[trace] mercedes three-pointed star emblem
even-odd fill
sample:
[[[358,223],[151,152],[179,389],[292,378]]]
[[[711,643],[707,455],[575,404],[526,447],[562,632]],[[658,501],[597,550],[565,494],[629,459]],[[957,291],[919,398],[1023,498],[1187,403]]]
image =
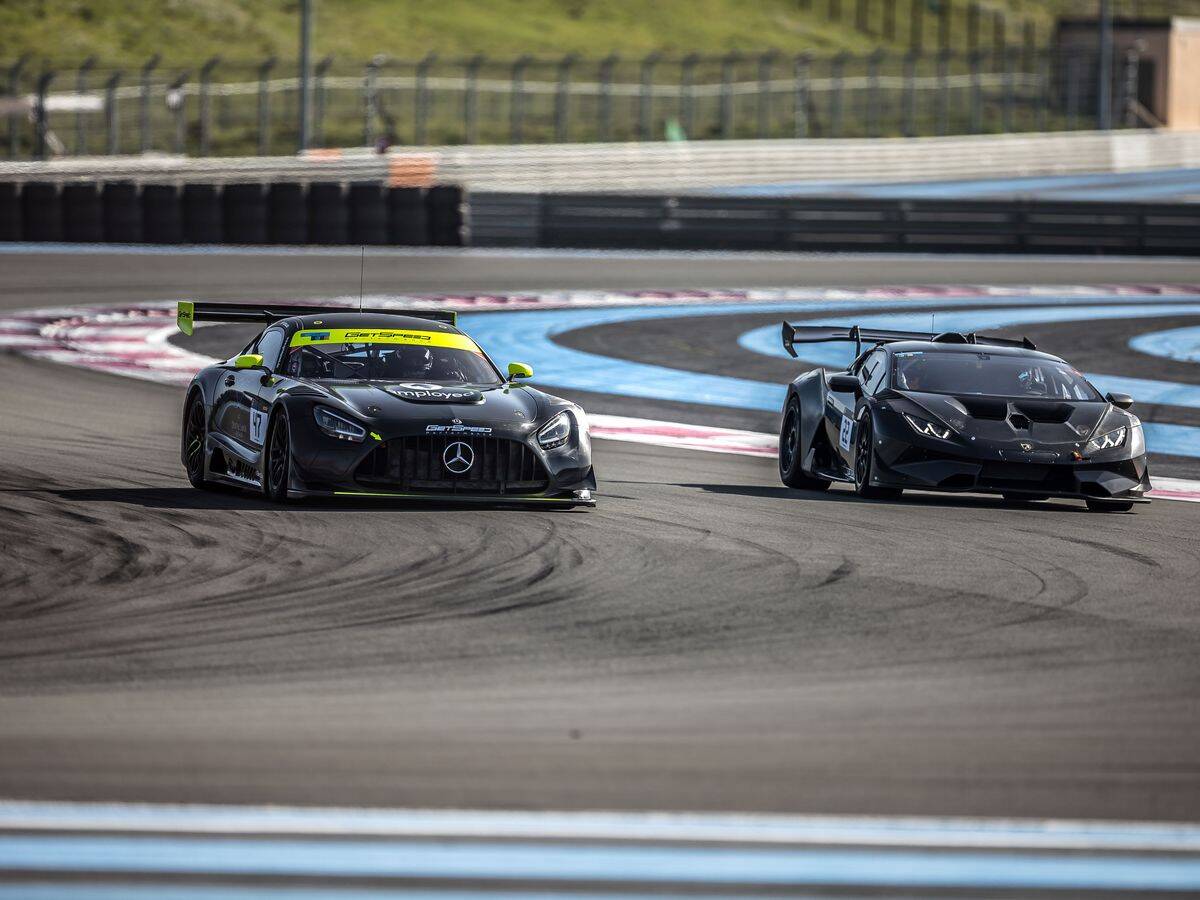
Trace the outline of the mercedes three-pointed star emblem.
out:
[[[474,452],[468,444],[460,441],[448,445],[443,454],[443,464],[448,471],[455,474],[463,474],[470,470],[474,462]]]

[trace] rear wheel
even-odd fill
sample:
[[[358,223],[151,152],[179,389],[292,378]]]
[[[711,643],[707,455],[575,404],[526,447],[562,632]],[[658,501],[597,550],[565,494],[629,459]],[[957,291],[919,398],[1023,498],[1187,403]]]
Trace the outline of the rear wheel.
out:
[[[1133,509],[1134,503],[1130,501],[1111,501],[1087,499],[1086,504],[1089,511],[1105,513],[1128,512]]]
[[[854,475],[854,489],[859,496],[870,499],[888,499],[900,497],[903,489],[882,487],[870,485],[874,464],[873,429],[871,417],[868,411],[858,423],[858,432],[855,446]]]
[[[211,490],[215,487],[206,480],[204,470],[205,464],[206,424],[204,403],[201,395],[197,393],[192,398],[188,406],[184,424],[183,440],[185,465],[188,479],[193,487],[204,490]]]
[[[273,418],[265,451],[265,460],[263,476],[263,492],[266,498],[274,502],[286,502],[291,468],[290,432],[286,415],[281,411]]]
[[[793,396],[788,401],[780,434],[778,462],[781,480],[787,487],[817,491],[827,490],[831,484],[828,480],[810,477],[804,471],[801,464],[800,409],[798,400]]]

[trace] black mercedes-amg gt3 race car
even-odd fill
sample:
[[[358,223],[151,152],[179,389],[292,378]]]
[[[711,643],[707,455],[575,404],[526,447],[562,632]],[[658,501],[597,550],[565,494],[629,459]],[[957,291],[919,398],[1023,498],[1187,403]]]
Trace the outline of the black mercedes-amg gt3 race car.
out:
[[[275,501],[309,496],[378,497],[574,506],[594,506],[596,486],[587,421],[580,406],[517,382],[534,374],[527,364],[510,363],[506,379],[473,339],[456,329],[454,313],[373,309],[354,311],[318,306],[265,306],[180,302],[178,309],[179,330],[191,335],[195,322],[262,322],[267,327],[237,355],[199,371],[187,389],[182,420],[181,458],[190,481],[197,489],[222,484],[252,489]]]
[[[1122,393],[1103,395],[1064,360],[1036,350],[1031,342],[956,333],[939,334],[782,324],[783,347],[794,358],[796,343],[854,341],[857,356],[845,372],[806,371],[789,385],[780,434],[779,467],[782,481],[790,487],[825,491],[833,481],[850,483],[861,497],[897,497],[905,489],[999,494],[1008,502],[1023,503],[1055,497],[1082,499],[1094,511],[1129,511],[1150,488],[1141,420],[1127,411],[1134,401]]]

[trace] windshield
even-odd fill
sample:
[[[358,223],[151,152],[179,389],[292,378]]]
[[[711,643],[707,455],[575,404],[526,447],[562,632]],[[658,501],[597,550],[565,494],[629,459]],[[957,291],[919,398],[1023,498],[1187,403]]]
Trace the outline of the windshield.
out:
[[[896,353],[894,360],[894,385],[901,390],[935,393],[984,395],[1028,399],[1073,400],[1101,400],[1101,396],[1080,373],[1064,363],[1021,356],[994,355],[983,352],[945,352],[929,353],[915,351]]]
[[[323,342],[289,347],[282,371],[291,377],[313,380],[369,380],[432,383],[439,385],[464,384],[500,384],[497,373],[480,351],[443,346],[428,346],[390,343]]]

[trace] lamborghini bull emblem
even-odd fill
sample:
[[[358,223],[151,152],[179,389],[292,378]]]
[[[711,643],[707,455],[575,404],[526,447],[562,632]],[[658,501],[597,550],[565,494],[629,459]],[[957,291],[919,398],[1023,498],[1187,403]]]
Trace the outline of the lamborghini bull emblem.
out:
[[[1034,448],[1032,443],[1023,441],[1018,444],[1023,452],[1031,452]]]
[[[448,471],[455,474],[463,474],[470,470],[474,462],[474,452],[468,444],[460,441],[448,445],[443,454],[443,464]]]

